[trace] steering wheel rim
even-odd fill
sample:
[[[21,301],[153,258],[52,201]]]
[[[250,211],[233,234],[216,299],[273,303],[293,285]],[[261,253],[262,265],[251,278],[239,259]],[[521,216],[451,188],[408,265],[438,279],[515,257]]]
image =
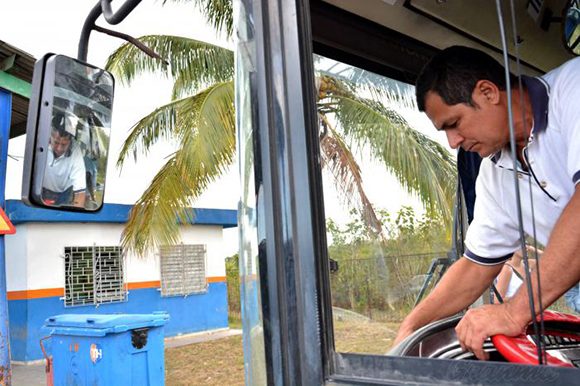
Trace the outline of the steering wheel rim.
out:
[[[538,365],[537,346],[528,336],[533,336],[529,326],[527,331],[517,336],[510,337],[502,334],[492,336],[491,339],[498,352],[505,357],[507,361],[514,363]],[[566,339],[580,342],[580,317],[578,316],[551,311],[544,311],[544,318],[546,335],[555,336]],[[561,359],[546,352],[546,364],[558,367],[576,367],[571,363]]]

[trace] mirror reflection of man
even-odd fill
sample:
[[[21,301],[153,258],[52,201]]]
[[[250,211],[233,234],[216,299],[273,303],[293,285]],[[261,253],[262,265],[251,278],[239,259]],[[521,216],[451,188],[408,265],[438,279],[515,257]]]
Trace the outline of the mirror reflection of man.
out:
[[[55,113],[52,120],[52,127],[46,166],[43,182],[42,199],[47,205],[84,207],[86,195],[86,182],[85,169],[82,151],[74,139],[74,134],[76,130],[75,120],[71,116],[60,113]]]

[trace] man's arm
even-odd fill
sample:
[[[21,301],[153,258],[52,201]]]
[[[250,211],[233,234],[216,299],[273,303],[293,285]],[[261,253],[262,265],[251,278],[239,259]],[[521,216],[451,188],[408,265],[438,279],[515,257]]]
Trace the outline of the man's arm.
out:
[[[73,151],[72,158],[72,166],[70,174],[69,179],[72,183],[74,193],[72,205],[76,207],[84,207],[86,198],[86,172],[83,157],[80,150],[77,146]]]
[[[463,257],[452,265],[435,288],[405,319],[401,325],[394,343],[396,345],[414,331],[433,321],[453,315],[464,309],[476,300],[490,284],[502,268],[501,264],[488,266],[475,263]]]
[[[580,280],[580,260],[577,256],[580,252],[580,185],[577,185],[573,196],[563,211],[554,228],[547,246],[539,263],[541,286],[542,302],[544,309],[551,304],[570,288]],[[502,334],[513,336],[521,333],[532,319],[529,304],[527,286],[523,284],[516,294],[506,303],[499,305],[489,305],[468,311],[456,328],[459,341],[463,348],[474,353],[480,359],[488,359],[482,348],[483,343],[486,338],[493,335]],[[534,296],[535,304],[538,304],[537,275],[532,273],[531,280]],[[535,307],[537,313],[540,307]]]

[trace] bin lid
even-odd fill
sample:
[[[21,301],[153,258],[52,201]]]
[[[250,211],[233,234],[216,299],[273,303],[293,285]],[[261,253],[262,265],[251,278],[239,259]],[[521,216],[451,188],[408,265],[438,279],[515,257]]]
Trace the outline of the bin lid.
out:
[[[49,317],[45,322],[45,327],[52,329],[50,334],[84,336],[102,336],[112,333],[120,333],[131,330],[142,328],[163,326],[169,319],[169,314],[160,312],[149,314],[66,314]]]

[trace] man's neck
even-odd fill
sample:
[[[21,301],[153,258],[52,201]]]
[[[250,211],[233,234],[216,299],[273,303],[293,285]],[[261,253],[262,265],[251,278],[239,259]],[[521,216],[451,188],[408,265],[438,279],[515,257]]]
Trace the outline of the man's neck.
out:
[[[518,89],[512,91],[512,109],[516,142],[516,150],[518,159],[524,168],[526,164],[522,156],[523,150],[526,147],[533,128],[533,114],[531,102],[527,90],[523,90],[523,99]]]

